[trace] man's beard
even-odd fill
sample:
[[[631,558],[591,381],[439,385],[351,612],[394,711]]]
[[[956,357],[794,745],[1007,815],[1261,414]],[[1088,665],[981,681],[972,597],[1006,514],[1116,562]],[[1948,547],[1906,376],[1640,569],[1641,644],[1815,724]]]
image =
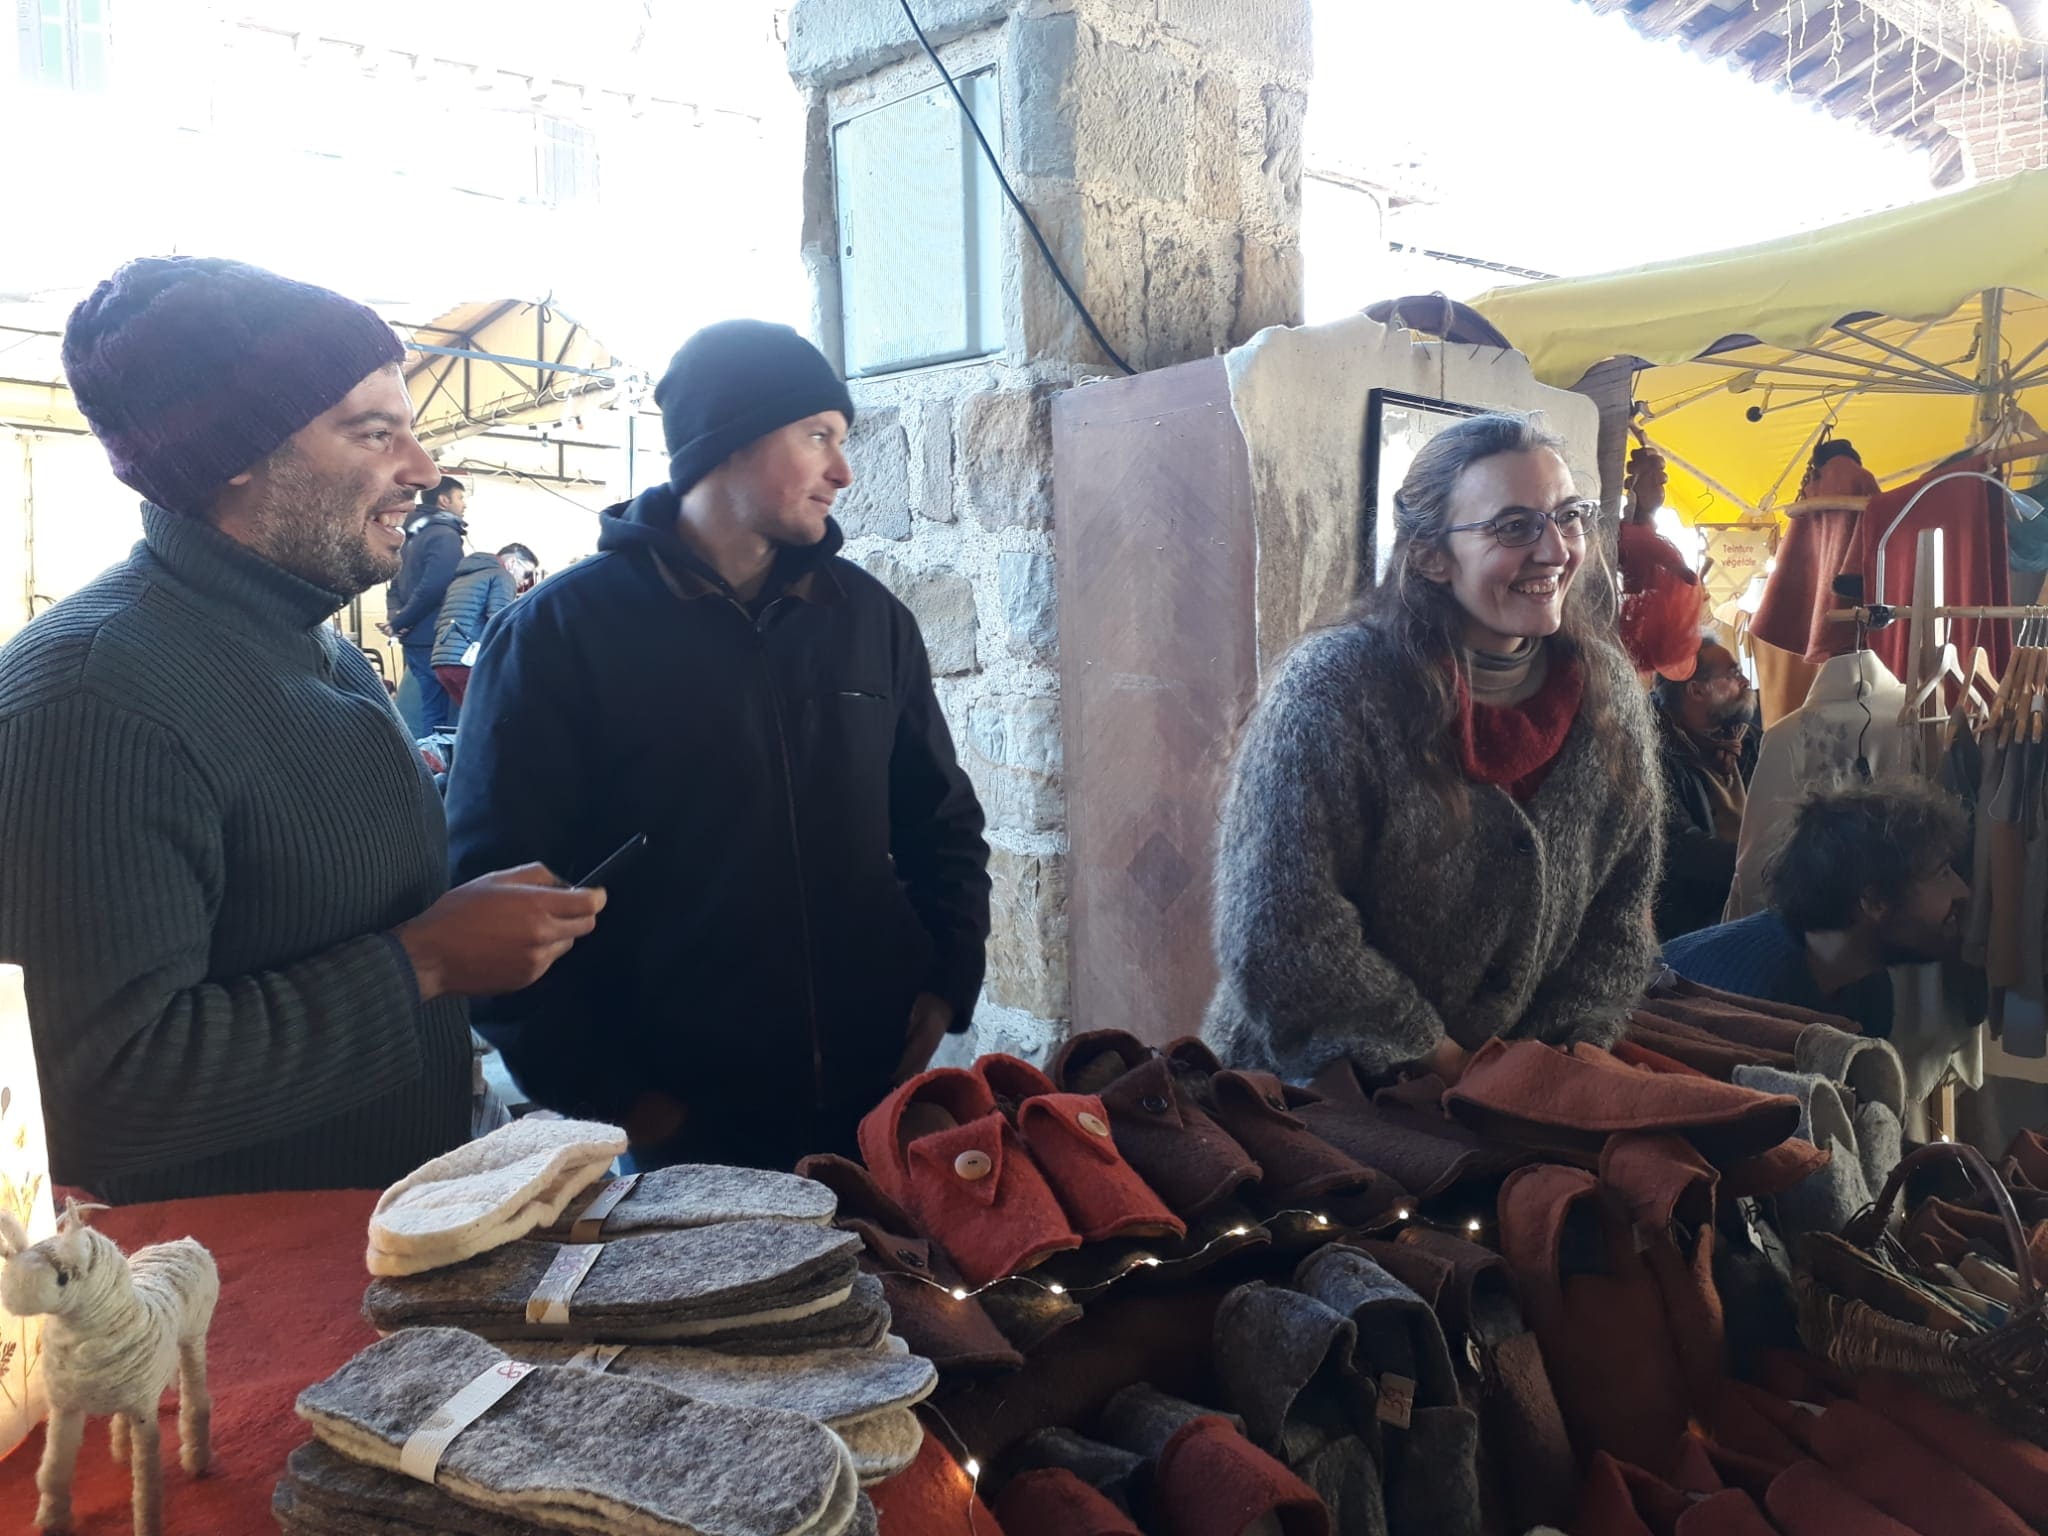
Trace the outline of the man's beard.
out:
[[[275,456],[267,467],[264,497],[249,516],[250,547],[263,558],[319,588],[348,598],[388,581],[399,570],[400,553],[375,550],[369,542],[363,486],[318,478],[288,448]]]

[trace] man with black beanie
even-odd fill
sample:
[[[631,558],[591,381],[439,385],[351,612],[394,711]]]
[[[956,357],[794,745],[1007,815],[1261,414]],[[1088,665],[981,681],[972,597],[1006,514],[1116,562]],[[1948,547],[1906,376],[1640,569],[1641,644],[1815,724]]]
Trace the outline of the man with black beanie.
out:
[[[854,403],[824,356],[789,327],[742,320],[710,326],[679,350],[656,390],[670,456],[669,481],[603,513],[598,554],[549,581],[493,624],[473,672],[448,807],[457,875],[531,857],[579,874],[642,834],[646,853],[609,882],[606,923],[537,986],[478,1006],[476,1017],[526,1093],[552,1109],[624,1123],[640,1168],[690,1161],[785,1167],[807,1152],[852,1151],[854,1125],[894,1084],[924,1067],[945,1031],[965,1029],[981,985],[990,906],[982,810],[956,759],[915,618],[878,580],[837,555],[844,538],[829,510],[853,477],[844,451]]]

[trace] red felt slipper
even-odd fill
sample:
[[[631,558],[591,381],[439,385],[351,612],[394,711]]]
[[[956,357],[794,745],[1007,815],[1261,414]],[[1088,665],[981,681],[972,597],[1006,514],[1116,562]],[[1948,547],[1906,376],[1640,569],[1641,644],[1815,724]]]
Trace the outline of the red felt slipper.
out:
[[[1042,1468],[1020,1474],[1010,1482],[996,1503],[996,1513],[1008,1536],[1143,1536],[1127,1513],[1066,1468]]]
[[[907,1209],[927,1234],[945,1250],[970,1284],[978,1285],[1031,1268],[1051,1255],[1081,1244],[1045,1177],[997,1106],[986,1082],[968,1071],[950,1068],[927,1071],[899,1087],[861,1121],[857,1135],[865,1162],[883,1191]]]
[[[1062,1092],[1098,1094],[1106,1107],[1118,1149],[1137,1174],[1180,1216],[1191,1219],[1229,1199],[1246,1184],[1258,1183],[1263,1171],[1247,1150],[1206,1111],[1183,1092],[1170,1061],[1123,1030],[1085,1032],[1070,1039],[1053,1060],[1050,1076]]]
[[[984,1081],[1001,1111],[1011,1120],[1082,1240],[1092,1242],[1120,1238],[1184,1237],[1187,1227],[1131,1167],[1117,1149],[1106,1107],[1097,1095],[1060,1092],[1049,1077],[1026,1061],[1000,1053],[981,1056],[970,1070]]]
[[[1205,1414],[1188,1422],[1168,1441],[1157,1459],[1151,1507],[1161,1536],[1238,1536],[1266,1517],[1276,1517],[1281,1536],[1330,1536],[1329,1512],[1314,1492],[1275,1458],[1256,1448],[1223,1417]]]

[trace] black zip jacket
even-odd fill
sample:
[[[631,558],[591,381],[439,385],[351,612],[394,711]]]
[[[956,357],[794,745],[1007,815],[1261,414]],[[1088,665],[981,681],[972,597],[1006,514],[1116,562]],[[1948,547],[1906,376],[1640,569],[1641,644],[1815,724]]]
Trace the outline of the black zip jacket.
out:
[[[875,578],[834,554],[844,540],[835,523],[820,546],[785,550],[760,597],[748,606],[675,533],[679,500],[665,485],[604,512],[598,554],[553,578],[492,622],[472,676],[447,804],[455,880],[536,860],[573,881],[637,833],[652,839],[643,857],[614,882],[600,923],[533,989],[476,1005],[476,1026],[499,1047],[523,1090],[559,1111],[618,1119],[645,1090],[682,1099],[705,1134],[691,1137],[692,1156],[743,1161],[761,1145],[803,1150],[803,1123],[839,1126],[886,1094],[916,994],[929,990],[953,1004],[956,1029],[965,1029],[982,982],[990,906],[984,819],[935,698],[925,647],[912,614]],[[749,1130],[774,1121],[778,1134],[750,1143]]]
[[[466,523],[453,513],[437,510],[409,524],[400,570],[387,589],[387,621],[394,633],[408,646],[430,648],[434,643],[438,613],[461,560]]]

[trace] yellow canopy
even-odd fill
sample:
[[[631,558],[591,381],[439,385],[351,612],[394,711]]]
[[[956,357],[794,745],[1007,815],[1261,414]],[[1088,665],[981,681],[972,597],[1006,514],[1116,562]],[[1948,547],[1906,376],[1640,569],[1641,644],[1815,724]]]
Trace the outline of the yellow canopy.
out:
[[[1670,503],[1686,520],[1726,520],[1792,502],[1810,449],[1825,430],[1854,441],[1868,468],[1890,483],[1994,434],[2032,434],[2030,421],[2048,417],[2048,169],[1779,241],[1596,277],[1551,281],[1491,292],[1473,305],[1529,357],[1540,381],[1569,388],[1610,357],[1639,364],[1633,394],[1646,408],[1638,424],[1674,458]]]

